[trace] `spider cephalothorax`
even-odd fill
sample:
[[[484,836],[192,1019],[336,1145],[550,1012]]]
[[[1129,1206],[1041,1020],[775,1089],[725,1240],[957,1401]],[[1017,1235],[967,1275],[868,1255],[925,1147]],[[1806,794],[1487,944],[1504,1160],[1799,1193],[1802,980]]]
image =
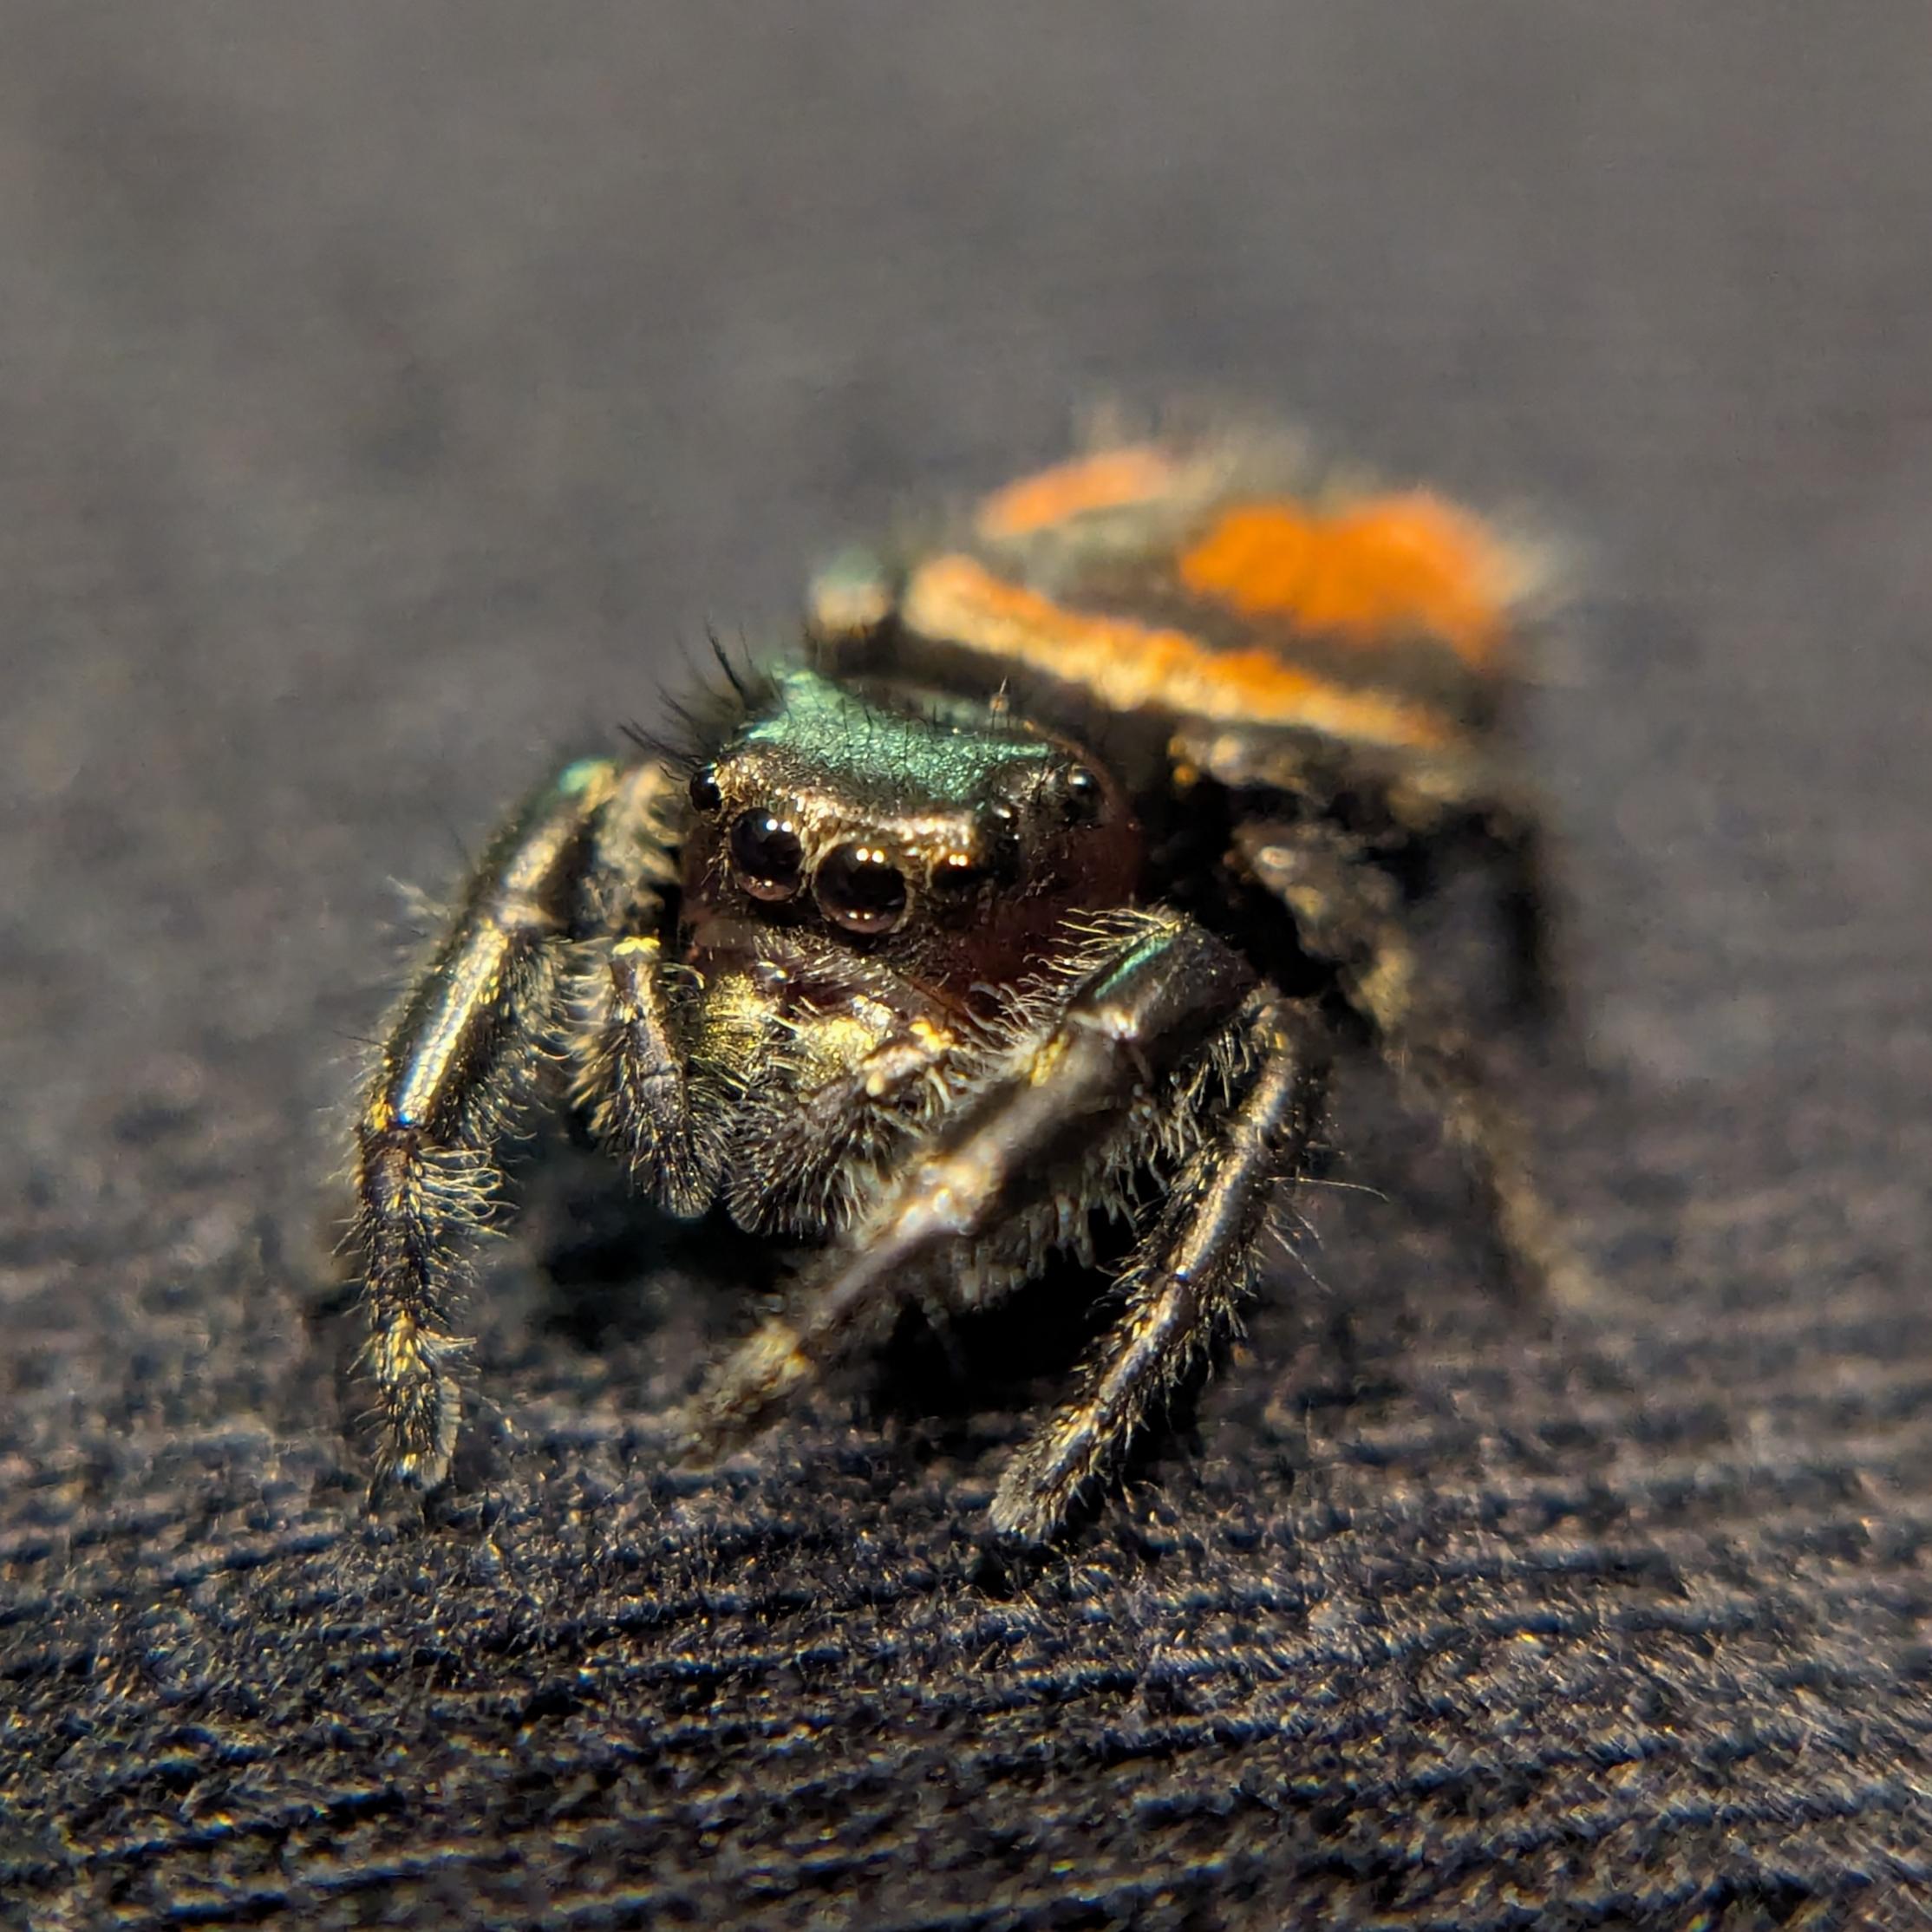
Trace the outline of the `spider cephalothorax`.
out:
[[[775,677],[767,691],[747,696],[755,713],[693,777],[682,874],[684,918],[695,948],[714,953],[733,928],[760,925],[815,937],[840,958],[857,952],[955,1004],[968,1002],[974,986],[1017,982],[1052,944],[1056,930],[1082,910],[1126,902],[1137,886],[1141,857],[1139,831],[1120,787],[1074,745],[997,714],[948,704],[935,694],[864,689],[800,669]]]
[[[515,814],[491,847],[395,1024],[363,1106],[356,1163],[384,1476],[427,1487],[446,1477],[459,1420],[452,1306],[467,1240],[488,1210],[503,1145],[543,1066],[560,1056],[589,1130],[673,1214],[725,1209],[743,1226],[822,1243],[789,1305],[713,1372],[693,1411],[700,1449],[747,1433],[819,1368],[908,1300],[962,1309],[1019,1287],[1058,1249],[1088,1256],[1098,1213],[1131,1220],[1122,1315],[1082,1372],[1080,1391],[1004,1472],[993,1509],[1001,1528],[1044,1537],[1228,1322],[1250,1280],[1277,1194],[1302,1171],[1339,1019],[1368,1034],[1444,1118],[1488,1184],[1504,1243],[1535,1275],[1564,1265],[1504,1111],[1486,1094],[1452,1018],[1420,989],[1409,906],[1460,852],[1499,865],[1520,982],[1533,989],[1539,962],[1534,827],[1494,766],[1521,566],[1483,525],[1423,493],[1309,499],[1270,447],[1224,437],[1117,446],[988,498],[956,546],[847,563],[819,582],[805,650],[736,688],[731,713],[693,754],[574,762]]]

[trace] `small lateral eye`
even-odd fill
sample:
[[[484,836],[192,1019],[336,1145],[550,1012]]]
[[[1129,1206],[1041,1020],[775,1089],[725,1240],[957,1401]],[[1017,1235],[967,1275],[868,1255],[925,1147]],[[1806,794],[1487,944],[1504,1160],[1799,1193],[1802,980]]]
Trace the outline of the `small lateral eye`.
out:
[[[720,809],[722,800],[714,766],[707,764],[694,771],[689,780],[688,790],[690,803],[696,811],[708,815]]]
[[[954,897],[963,897],[979,890],[991,877],[990,870],[963,852],[944,854],[932,868],[931,883],[936,891]]]
[[[795,895],[802,881],[803,848],[794,828],[768,810],[756,809],[741,813],[733,823],[728,840],[731,860],[746,891],[757,898],[775,903]]]
[[[871,937],[893,930],[904,918],[909,901],[905,879],[887,852],[877,846],[857,840],[835,848],[819,866],[815,885],[817,902],[827,917],[848,931]]]
[[[1104,787],[1097,774],[1085,766],[1074,765],[1065,774],[1064,784],[1069,819],[1077,823],[1091,823],[1100,816],[1105,802]]]

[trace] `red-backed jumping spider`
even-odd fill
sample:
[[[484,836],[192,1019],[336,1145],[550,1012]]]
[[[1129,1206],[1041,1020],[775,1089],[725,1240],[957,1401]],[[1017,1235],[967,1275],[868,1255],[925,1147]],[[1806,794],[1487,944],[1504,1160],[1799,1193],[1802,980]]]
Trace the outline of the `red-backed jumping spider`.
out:
[[[1303,1172],[1334,1039],[1363,1031],[1440,1115],[1487,1186],[1502,1243],[1533,1277],[1568,1266],[1504,1111],[1485,1089],[1412,944],[1411,906],[1461,856],[1496,865],[1524,988],[1540,976],[1536,827],[1498,761],[1526,578],[1520,558],[1482,523],[1433,495],[1311,490],[1273,442],[1224,435],[1123,442],[998,491],[944,544],[847,562],[819,580],[804,652],[741,685],[732,715],[691,754],[574,762],[519,810],[493,840],[396,1021],[363,1103],[355,1165],[383,1477],[427,1489],[445,1479],[459,1427],[455,1288],[542,1067],[559,1058],[590,1131],[671,1214],[695,1217],[721,1203],[741,1225],[822,1244],[788,1303],[712,1372],[692,1412],[700,1451],[742,1437],[906,1300],[965,1309],[1019,1288],[1058,1250],[1087,1255],[1096,1215],[1128,1216],[1136,1237],[1118,1283],[1123,1310],[1079,1374],[1078,1390],[1003,1470],[991,1511],[1000,1530],[1044,1539],[1237,1313],[1283,1190]]]

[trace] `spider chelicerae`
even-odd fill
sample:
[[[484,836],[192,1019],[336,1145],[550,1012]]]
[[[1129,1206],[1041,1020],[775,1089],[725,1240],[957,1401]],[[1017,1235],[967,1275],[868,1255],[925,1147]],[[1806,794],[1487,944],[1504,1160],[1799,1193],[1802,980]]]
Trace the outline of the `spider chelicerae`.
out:
[[[1120,1303],[1066,1401],[1004,1467],[991,1509],[1000,1531],[1045,1539],[1237,1315],[1284,1191],[1306,1172],[1335,1043],[1366,1038],[1441,1119],[1487,1191],[1502,1246],[1532,1279],[1572,1265],[1529,1176],[1518,1127],[1479,1076],[1465,1028],[1418,956],[1416,907],[1465,861],[1492,870],[1515,985],[1533,998],[1544,963],[1537,828],[1504,761],[1530,570],[1492,527],[1429,492],[1355,489],[1312,473],[1278,440],[1227,432],[1115,441],[988,496],[938,540],[842,558],[815,585],[803,649],[743,676],[693,747],[574,761],[517,809],[489,845],[395,1021],[362,1106],[355,1160],[371,1370],[380,1400],[379,1479],[430,1489],[446,1479],[460,1424],[458,1306],[467,1249],[496,1201],[503,1158],[552,1069],[591,1135],[673,1216],[724,1210],[743,1227],[817,1244],[785,1307],[714,1367],[691,1408],[690,1446],[702,1454],[743,1438],[907,1302],[963,1311],[1021,1288],[1059,1250],[1091,1258],[1097,1219],[1125,1217],[1133,1238],[1115,1283]]]

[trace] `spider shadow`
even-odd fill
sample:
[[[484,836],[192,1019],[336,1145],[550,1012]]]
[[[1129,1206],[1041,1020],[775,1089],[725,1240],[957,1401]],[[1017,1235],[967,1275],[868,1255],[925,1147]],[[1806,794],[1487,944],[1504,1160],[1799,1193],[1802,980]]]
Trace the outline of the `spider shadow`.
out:
[[[747,1234],[717,1210],[696,1221],[678,1220],[651,1204],[604,1159],[565,1142],[540,1148],[521,1175],[525,1200],[522,1233],[539,1281],[534,1317],[540,1329],[591,1354],[623,1351],[650,1341],[666,1356],[689,1356],[694,1368],[742,1331],[748,1310],[777,1298],[789,1270],[787,1250],[766,1238]]]
[[[1077,1365],[1119,1315],[1119,1298],[1109,1288],[1110,1264],[1119,1257],[1107,1255],[1090,1267],[1070,1256],[1055,1256],[1038,1277],[987,1307],[962,1310],[917,1301],[900,1310],[864,1385],[865,1407],[875,1421],[893,1426],[936,1453],[964,1454],[1040,1418],[1045,1407],[1066,1399]]]
[[[536,1151],[520,1172],[519,1243],[532,1259],[531,1319],[539,1330],[574,1349],[620,1361],[631,1356],[640,1381],[667,1367],[685,1393],[766,1314],[778,1308],[815,1250],[742,1231],[719,1210],[696,1222],[681,1222],[652,1207],[603,1158],[562,1142]],[[911,1462],[971,1465],[1024,1439],[1074,1392],[1079,1367],[1119,1319],[1122,1302],[1112,1280],[1132,1245],[1132,1230],[1096,1219],[1093,1262],[1059,1255],[1031,1282],[987,1306],[961,1310],[936,1300],[907,1302],[872,1345],[856,1347],[801,1406],[851,1418],[894,1439]],[[1225,1341],[1191,1365],[1134,1439],[1109,1491],[1151,1478],[1200,1448],[1200,1400],[1236,1346]],[[1340,1411],[1385,1377],[1348,1359],[1352,1322],[1339,1318],[1326,1291],[1315,1290],[1314,1401]],[[1307,1302],[1314,1285],[1300,1262],[1278,1260],[1263,1271],[1255,1315],[1287,1299]],[[1458,1220],[1452,1177],[1437,1209],[1452,1225]],[[1289,1323],[1305,1346],[1307,1319]]]
[[[635,1352],[680,1365],[688,1388],[784,1296],[815,1250],[744,1232],[718,1210],[697,1222],[678,1222],[642,1198],[604,1162],[567,1145],[539,1149],[521,1171],[521,1237],[536,1263],[535,1322],[546,1333],[584,1352],[619,1356]],[[876,1347],[858,1348],[826,1374],[821,1400],[897,1438],[916,1459],[971,1459],[1023,1433],[1071,1390],[1074,1368],[1119,1313],[1108,1278],[1129,1245],[1126,1230],[1106,1229],[1093,1265],[1060,1256],[1025,1287],[985,1308],[962,1310],[913,1301],[897,1312]],[[1191,1391],[1176,1399],[1174,1420],[1191,1413]],[[1172,1433],[1153,1429],[1152,1454]]]

